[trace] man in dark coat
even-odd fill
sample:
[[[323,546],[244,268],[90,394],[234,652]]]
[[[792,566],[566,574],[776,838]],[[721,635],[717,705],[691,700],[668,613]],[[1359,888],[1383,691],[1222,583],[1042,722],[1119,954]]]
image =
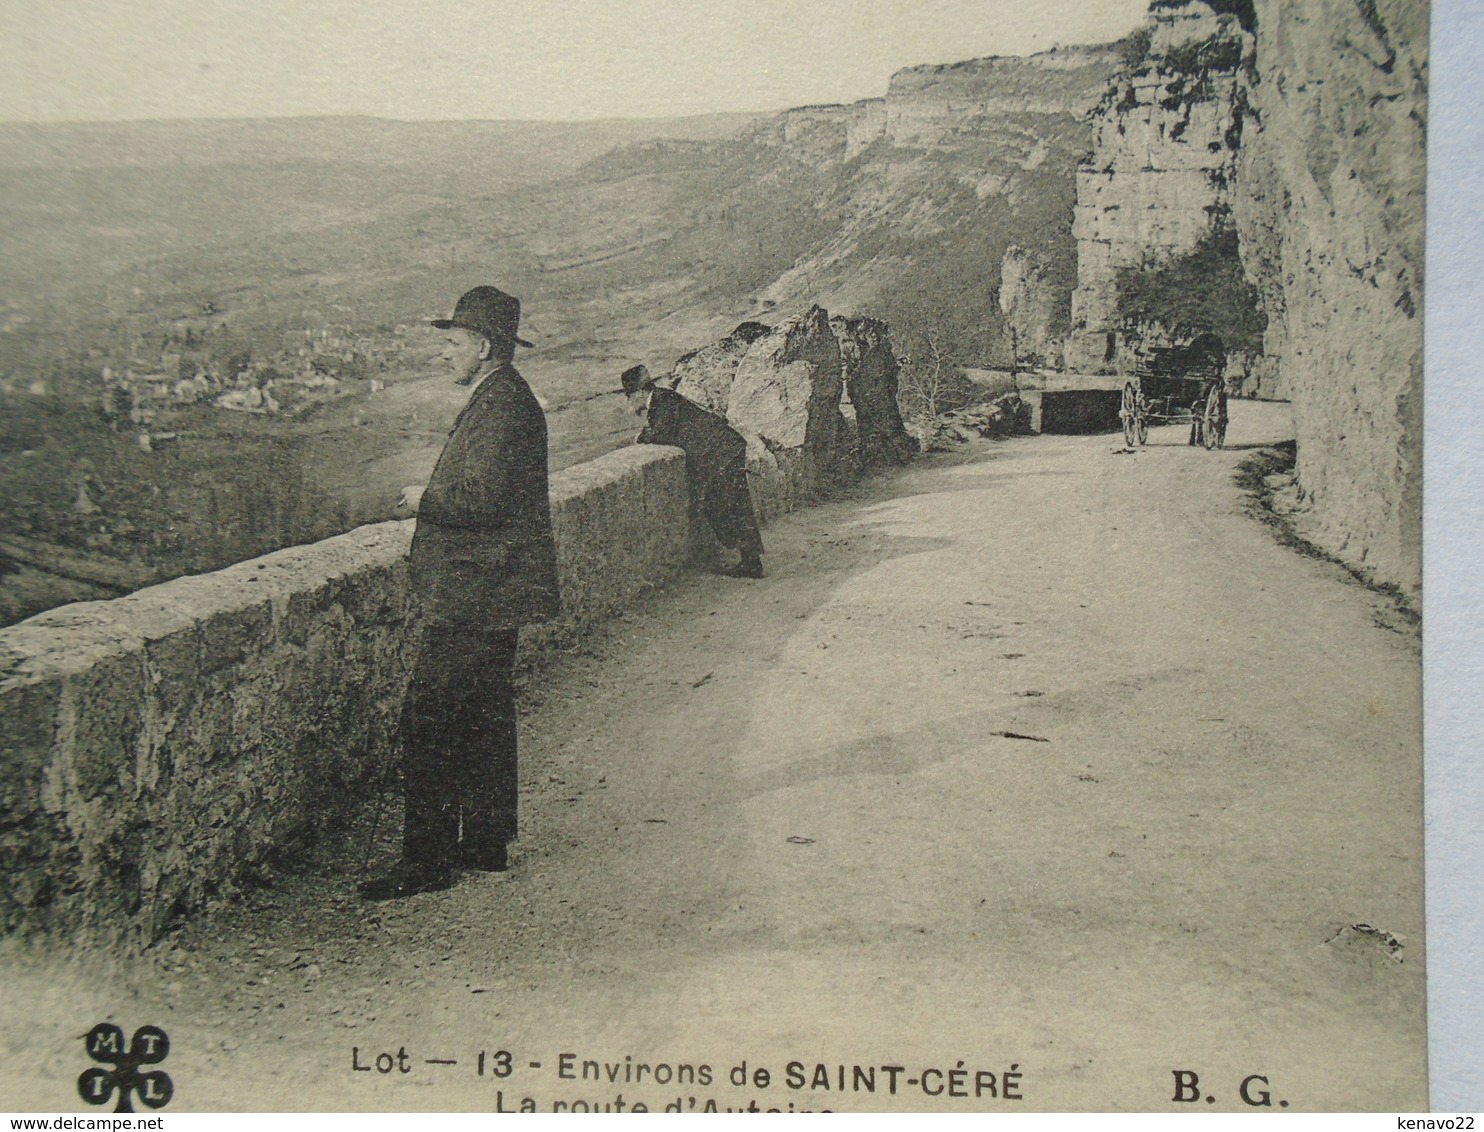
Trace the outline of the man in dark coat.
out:
[[[720,416],[692,402],[676,391],[657,386],[642,364],[622,373],[622,387],[635,413],[646,416],[646,424],[635,442],[676,446],[684,450],[693,506],[704,516],[720,544],[740,551],[740,562],[733,572],[740,577],[761,578],[763,546],[746,478],[746,440]]]
[[[502,872],[508,865],[508,844],[517,834],[517,724],[513,677],[519,626],[552,618],[559,610],[556,555],[549,504],[546,421],[534,394],[511,363],[516,345],[530,346],[518,337],[519,301],[494,287],[477,287],[461,297],[451,318],[433,321],[448,339],[443,355],[459,383],[473,387],[424,489],[404,492],[403,504],[416,506],[418,518],[409,559],[413,593],[421,624],[419,647],[401,721],[405,806],[402,860],[390,874],[361,887],[367,899],[389,899],[450,887],[458,867]]]

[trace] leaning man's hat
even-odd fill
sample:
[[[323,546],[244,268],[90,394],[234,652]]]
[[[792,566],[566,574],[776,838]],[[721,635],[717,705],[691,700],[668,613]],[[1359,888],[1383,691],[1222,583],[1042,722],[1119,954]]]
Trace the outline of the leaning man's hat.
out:
[[[655,382],[649,373],[646,366],[641,364],[630,368],[624,371],[621,376],[622,392],[628,396],[654,386]]]
[[[450,318],[432,320],[432,325],[440,329],[461,328],[481,335],[493,342],[512,341],[523,347],[532,348],[533,344],[517,336],[520,314],[520,300],[492,286],[478,286],[466,292],[460,297]]]

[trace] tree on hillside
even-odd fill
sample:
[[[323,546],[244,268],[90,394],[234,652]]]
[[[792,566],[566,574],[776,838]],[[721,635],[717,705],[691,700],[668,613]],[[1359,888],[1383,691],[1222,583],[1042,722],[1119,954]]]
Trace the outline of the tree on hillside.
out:
[[[926,311],[919,308],[915,317],[910,317],[892,327],[892,337],[899,347],[898,403],[904,417],[909,420],[926,420],[973,403],[979,399],[979,389],[964,375],[962,358],[954,346],[955,339],[951,327],[941,311]]]
[[[1118,319],[1125,329],[1141,337],[1145,330],[1159,325],[1178,337],[1189,337],[1207,330],[1218,334],[1230,348],[1255,352],[1260,350],[1267,320],[1257,288],[1247,279],[1240,260],[1237,232],[1228,225],[1220,224],[1193,249],[1151,269],[1128,267],[1119,269],[1116,282]]]

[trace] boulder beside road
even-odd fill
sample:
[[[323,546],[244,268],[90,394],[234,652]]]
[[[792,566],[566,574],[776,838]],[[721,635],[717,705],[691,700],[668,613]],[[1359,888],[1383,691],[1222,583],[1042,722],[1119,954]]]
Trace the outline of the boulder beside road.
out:
[[[917,452],[917,445],[905,430],[898,401],[898,376],[900,368],[891,340],[889,326],[880,320],[863,317],[833,316],[829,321],[840,348],[847,413],[854,416],[858,459],[863,468],[908,462]]]
[[[727,414],[732,386],[739,364],[753,343],[771,333],[771,328],[761,323],[748,321],[740,324],[728,335],[717,342],[683,355],[671,370],[669,385],[688,399],[723,416]]]

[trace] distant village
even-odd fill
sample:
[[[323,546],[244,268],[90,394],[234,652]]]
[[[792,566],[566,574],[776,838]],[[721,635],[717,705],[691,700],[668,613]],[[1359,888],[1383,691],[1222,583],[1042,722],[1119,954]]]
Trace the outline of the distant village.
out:
[[[136,346],[120,352],[128,361],[101,365],[98,402],[103,418],[115,432],[137,430],[139,446],[148,452],[157,444],[176,439],[189,411],[204,406],[228,412],[267,416],[296,414],[354,391],[376,393],[385,387],[385,374],[400,354],[406,326],[395,327],[396,342],[377,341],[346,326],[325,326],[284,333],[279,348],[267,357],[232,350],[208,327],[171,330],[155,349]],[[54,392],[45,378],[0,377],[0,393],[43,395]]]
[[[176,437],[174,430],[183,409],[206,404],[222,411],[260,415],[295,414],[343,395],[353,388],[374,393],[383,388],[391,356],[397,352],[343,326],[304,330],[284,335],[283,347],[269,358],[236,356],[220,360],[191,347],[198,345],[193,331],[184,341],[165,341],[157,357],[118,368],[102,366],[100,401],[103,416],[116,431],[136,427],[142,449]]]

